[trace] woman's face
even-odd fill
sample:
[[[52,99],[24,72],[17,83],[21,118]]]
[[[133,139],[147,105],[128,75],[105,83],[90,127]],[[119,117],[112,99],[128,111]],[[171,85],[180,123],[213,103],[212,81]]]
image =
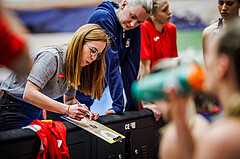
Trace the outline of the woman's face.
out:
[[[124,30],[128,30],[133,29],[140,25],[143,22],[149,17],[149,15],[146,11],[140,4],[135,6],[130,6],[127,4],[123,3],[123,4],[120,9],[120,10],[117,14],[119,21],[121,25]]]
[[[238,0],[219,0],[218,2],[218,6],[219,12],[221,15],[223,19],[230,19],[234,17],[239,16],[239,11],[240,3],[239,5]]]
[[[154,15],[155,21],[156,21],[162,24],[167,24],[169,21],[171,17],[171,13],[172,14],[169,8],[169,5],[167,1],[166,0],[162,0],[159,4],[159,7],[157,9],[157,13],[158,14]]]
[[[106,42],[100,41],[90,41],[86,42],[83,46],[83,52],[82,50],[83,54],[82,57],[81,66],[83,67],[87,65],[89,65],[94,61],[95,61],[100,54],[102,54],[102,52],[106,46]]]

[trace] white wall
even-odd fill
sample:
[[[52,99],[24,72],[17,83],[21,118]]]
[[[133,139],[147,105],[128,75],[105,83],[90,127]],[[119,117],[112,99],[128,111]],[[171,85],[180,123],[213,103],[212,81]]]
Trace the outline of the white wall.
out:
[[[218,0],[169,0],[169,4],[170,8],[173,12],[173,14],[182,15],[188,12],[194,13],[198,15],[203,21],[207,23],[220,17],[220,15],[218,11]]]

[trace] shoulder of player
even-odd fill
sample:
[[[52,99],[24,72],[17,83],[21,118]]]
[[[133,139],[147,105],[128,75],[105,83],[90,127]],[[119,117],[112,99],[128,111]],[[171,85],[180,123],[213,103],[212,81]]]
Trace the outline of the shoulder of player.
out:
[[[234,142],[238,142],[240,147],[240,138],[236,137],[240,135],[240,120],[232,119],[234,118],[230,118],[228,119],[224,119],[220,121],[222,122],[218,122],[214,124],[213,125],[209,132],[207,136],[209,140],[211,140],[217,142],[221,142],[227,144],[227,143],[232,144],[230,143],[234,144]]]
[[[146,29],[152,26],[153,25],[152,22],[148,21],[150,20],[146,20],[142,23],[141,24],[141,28],[146,28]]]
[[[217,23],[214,23],[210,25],[203,30],[202,35],[203,40],[209,38],[207,37],[211,37],[214,31],[217,27]]]
[[[176,25],[173,23],[170,22],[164,25],[164,26],[170,29],[174,29],[175,30],[176,29]]]
[[[205,28],[203,31],[203,33],[211,33],[217,28],[218,22],[215,22]]]

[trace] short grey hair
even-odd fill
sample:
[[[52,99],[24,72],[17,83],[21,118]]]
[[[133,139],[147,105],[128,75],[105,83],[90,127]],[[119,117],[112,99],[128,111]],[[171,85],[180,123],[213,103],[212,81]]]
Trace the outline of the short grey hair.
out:
[[[146,11],[148,14],[151,14],[152,8],[152,0],[127,0],[129,6],[135,6],[140,4]],[[121,1],[123,2],[125,0]]]

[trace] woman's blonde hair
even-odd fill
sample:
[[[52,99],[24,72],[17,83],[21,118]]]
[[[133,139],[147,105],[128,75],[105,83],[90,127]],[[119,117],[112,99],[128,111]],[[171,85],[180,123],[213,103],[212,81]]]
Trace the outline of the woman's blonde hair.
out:
[[[152,15],[156,16],[157,15],[157,11],[160,6],[160,2],[163,0],[152,0]]]
[[[105,82],[104,78],[105,70],[105,52],[106,52],[109,41],[109,40],[106,33],[96,24],[86,24],[79,28],[75,33],[73,37],[71,42],[69,44],[67,50],[65,64],[65,71],[67,83],[85,94],[85,95],[89,95],[93,98],[95,98],[100,99],[105,88]],[[89,41],[101,41],[106,42],[106,46],[102,52],[102,57],[100,60],[96,60],[89,65],[85,66],[86,67],[81,67],[83,45]]]
[[[238,93],[240,92],[236,93],[230,97],[228,104],[225,111],[225,115],[229,117],[240,117],[240,93]]]

